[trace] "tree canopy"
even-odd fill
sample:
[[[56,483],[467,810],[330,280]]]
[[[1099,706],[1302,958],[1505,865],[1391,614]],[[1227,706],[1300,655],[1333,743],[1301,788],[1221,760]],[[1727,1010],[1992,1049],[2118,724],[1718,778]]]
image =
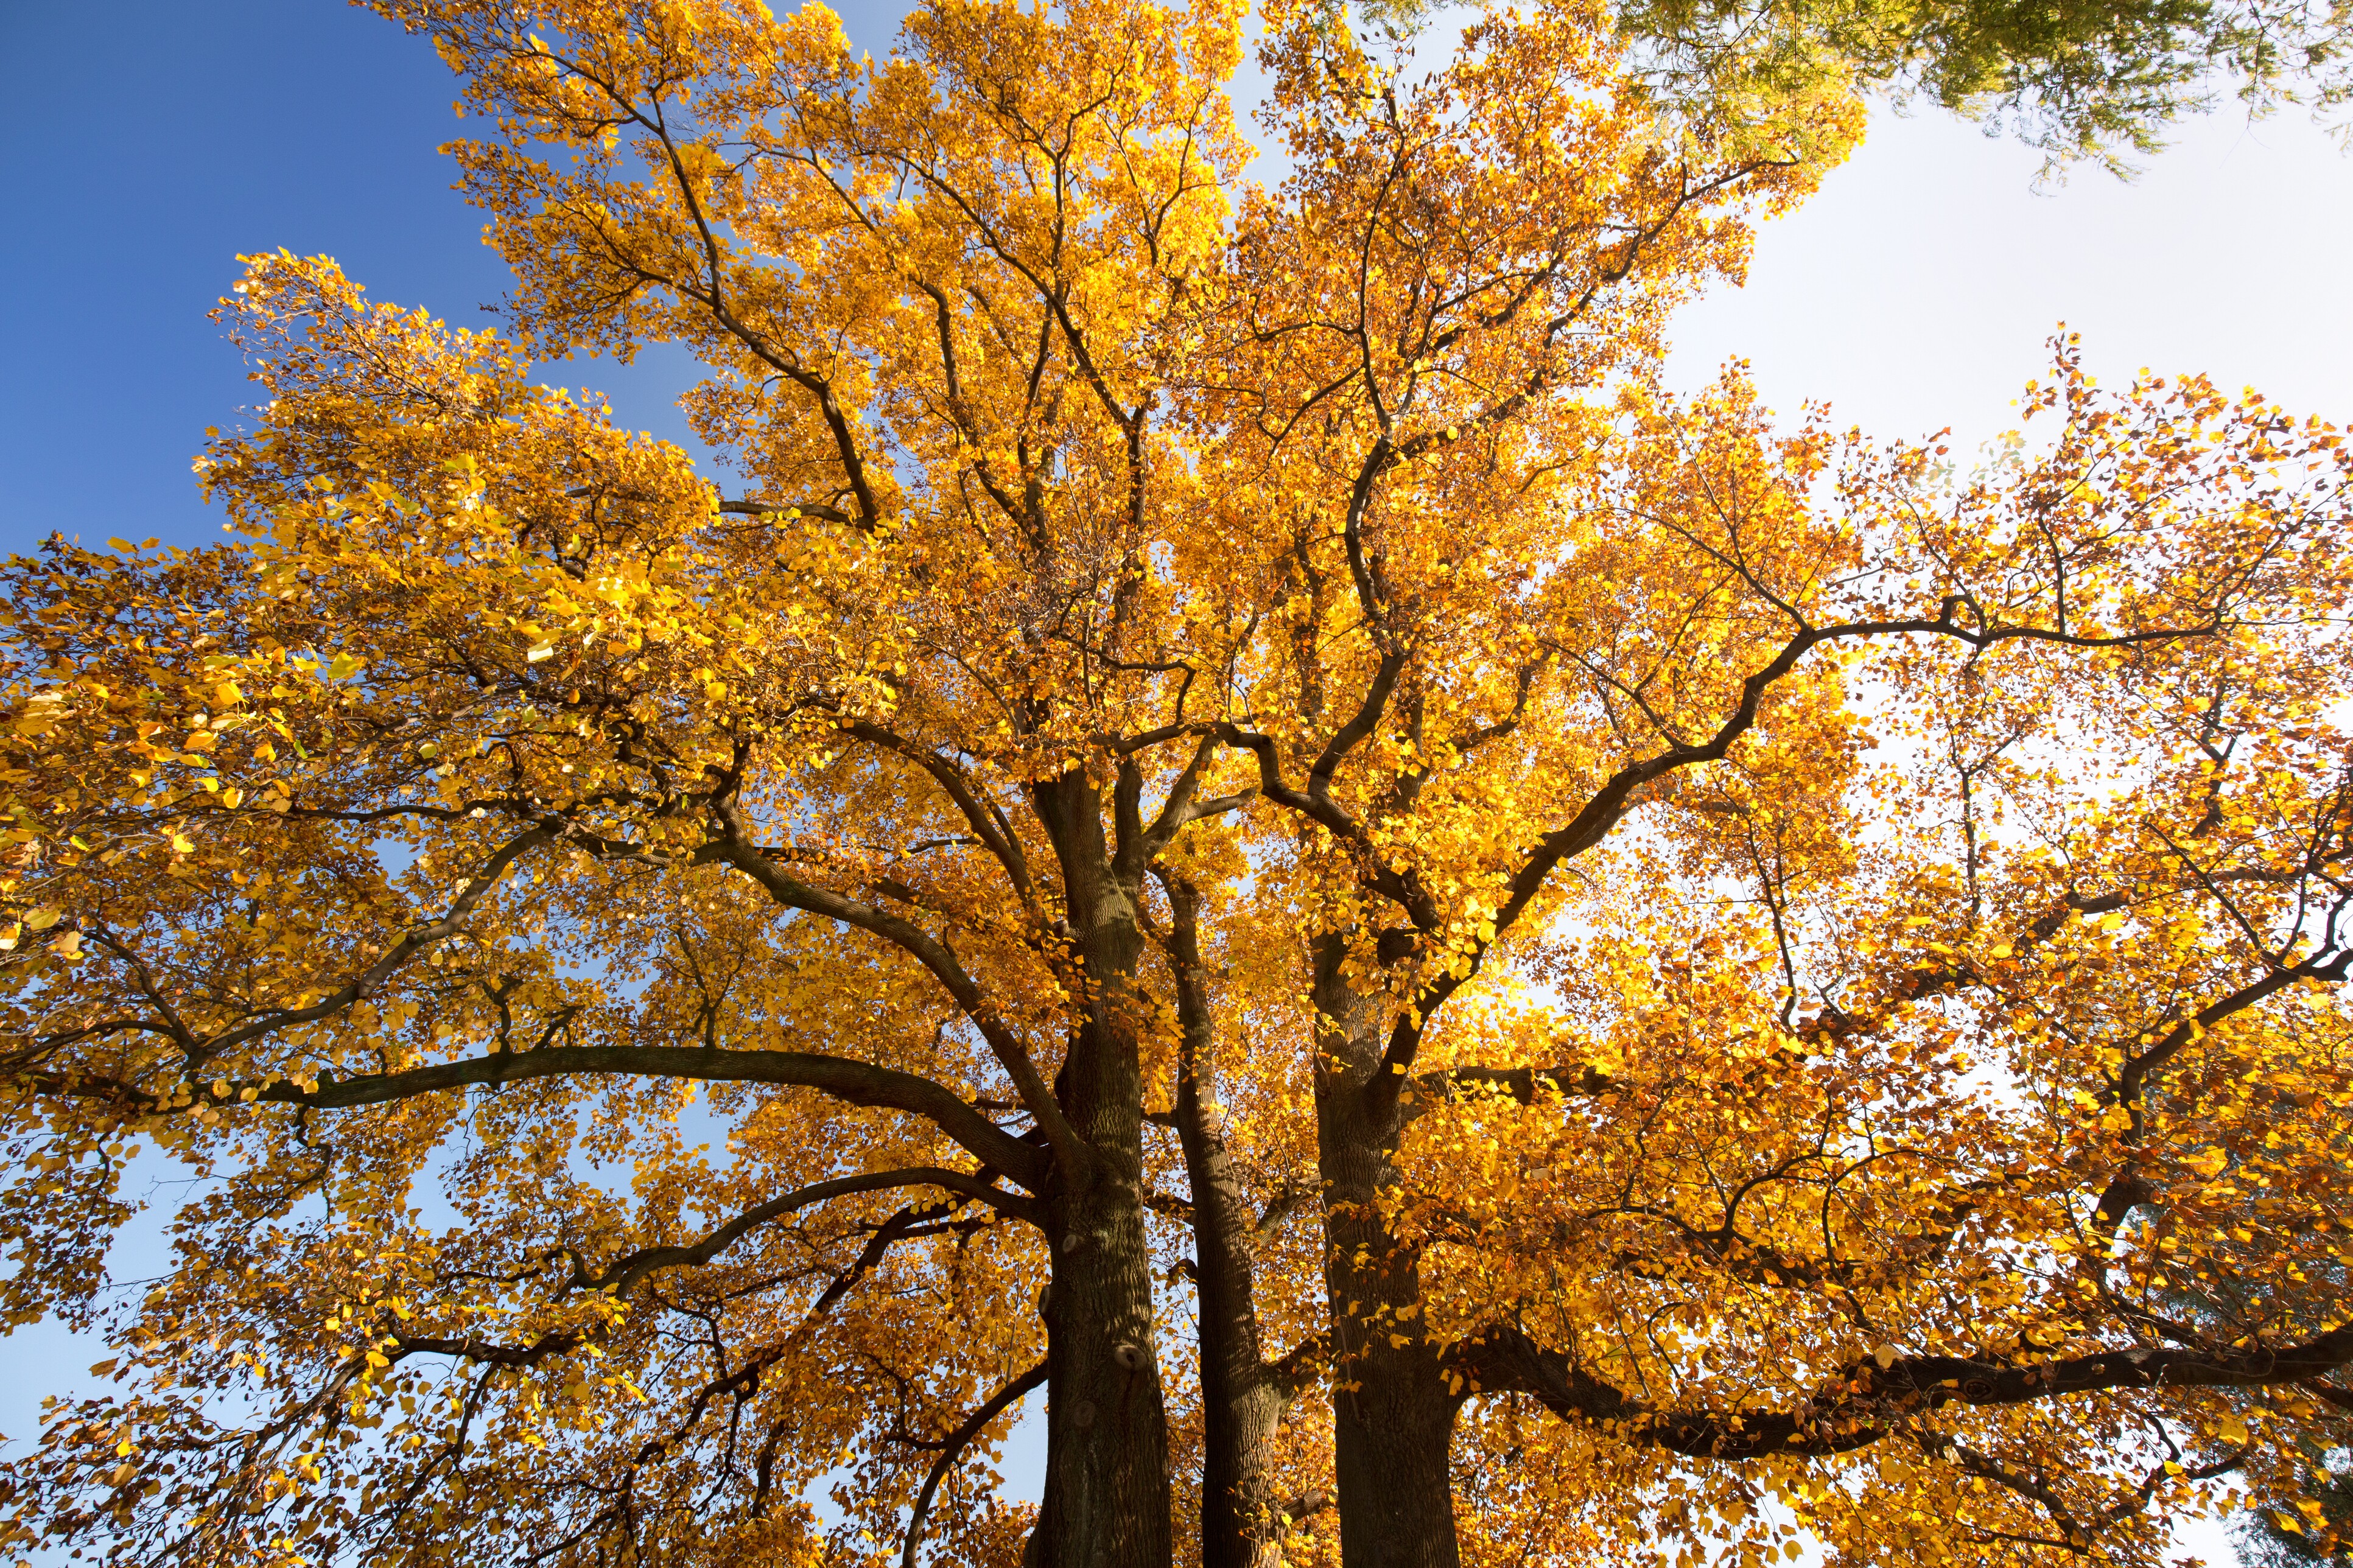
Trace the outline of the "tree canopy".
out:
[[[2211,109],[2227,93],[2253,117],[2300,106],[2338,124],[2353,92],[2348,31],[2353,9],[2341,3],[2211,0],[2063,0],[2033,5],[1979,0],[1625,0],[1619,25],[1647,62],[1651,79],[1675,96],[1775,86],[1841,66],[1902,101],[1918,97],[1983,121],[1990,131],[2015,133],[2049,154],[2048,174],[2086,161],[2128,175],[2137,155],[2155,152],[2182,116]],[[1398,18],[1410,26],[1420,13],[1408,5]]]
[[[1238,0],[921,5],[887,60],[853,55],[833,16],[707,0],[385,0],[456,71],[482,134],[453,150],[517,282],[501,332],[372,301],[327,258],[258,255],[221,311],[265,398],[199,465],[237,536],[210,550],[67,543],[6,564],[0,1024],[10,1325],[54,1315],[111,1336],[115,1393],[59,1405],[5,1474],[0,1542],[126,1563],[829,1564],[1415,1568],[1529,1562],[2002,1563],[2158,1563],[2170,1519],[2238,1486],[2327,1549],[2326,1463],[2353,1423],[2346,1273],[2353,830],[2353,458],[2338,427],[2187,376],[2096,386],[2067,336],[1987,463],[1767,413],[1737,365],[1693,398],[1662,384],[1663,329],[1681,300],[1742,275],[1755,223],[1802,199],[1861,130],[1852,70],[1675,98],[1609,7],[1569,0],[1478,12],[1445,58],[1418,65],[1289,0],[1258,5],[1261,133],[1287,172],[1256,182],[1231,99],[1251,19]],[[726,485],[532,365],[683,343],[707,372],[686,403]],[[149,1147],[187,1163],[170,1269],[138,1294],[107,1283],[128,1162]],[[1002,1496],[995,1447],[1028,1394],[1045,1394],[1043,1502]]]

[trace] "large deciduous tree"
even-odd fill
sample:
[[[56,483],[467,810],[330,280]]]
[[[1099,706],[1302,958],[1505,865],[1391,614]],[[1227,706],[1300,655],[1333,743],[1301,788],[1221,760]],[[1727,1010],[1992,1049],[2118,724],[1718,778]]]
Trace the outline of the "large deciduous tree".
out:
[[[4,984],[10,1324],[53,1315],[112,1336],[119,1393],[59,1405],[6,1474],[5,1536],[134,1563],[1022,1563],[1062,1568],[1763,1559],[1810,1536],[1834,1563],[2157,1561],[2168,1521],[2225,1474],[2317,1535],[2301,1489],[2346,1436],[2347,973],[2353,964],[2349,459],[2337,429],[2190,380],[2096,389],[2063,338],[2019,440],[1961,477],[1944,450],[1774,424],[1736,369],[1695,400],[1662,390],[1662,328],[1679,300],[1742,271],[1753,220],[1802,198],[1860,123],[1839,69],[1672,99],[1599,6],[1485,11],[1442,61],[1374,57],[1324,10],[1261,5],[1263,134],[1288,173],[1257,185],[1229,95],[1244,47],[1240,5],[923,5],[887,61],[854,58],[831,16],[729,4],[387,2],[439,48],[492,133],[456,151],[518,283],[502,335],[372,303],[327,260],[260,256],[223,310],[268,398],[201,466],[241,534],[217,550],[51,548],[8,566]],[[707,369],[688,407],[730,484],[528,374],[534,361],[683,343]],[[107,1284],[140,1149],[188,1163],[168,1268],[140,1295]],[[997,1496],[991,1447],[1041,1390],[1047,1456],[1037,1509]]]

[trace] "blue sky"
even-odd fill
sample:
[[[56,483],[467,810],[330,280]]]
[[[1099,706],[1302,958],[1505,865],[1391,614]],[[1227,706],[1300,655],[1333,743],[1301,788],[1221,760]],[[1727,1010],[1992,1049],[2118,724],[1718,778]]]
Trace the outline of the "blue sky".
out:
[[[237,275],[237,253],[280,247],[333,255],[375,295],[476,325],[505,281],[435,148],[458,132],[451,79],[427,46],[333,0],[117,0],[105,5],[0,0],[0,58],[15,66],[0,142],[0,550],[26,550],[50,531],[194,543],[216,533],[188,467],[207,424],[232,425],[249,393],[242,364],[206,313]],[[2353,419],[2353,293],[2342,278],[2353,244],[2353,163],[2300,119],[2253,125],[2228,110],[2192,126],[2131,185],[2093,174],[2038,190],[2036,154],[1935,113],[1876,117],[1870,142],[1803,212],[1763,232],[1749,288],[1701,303],[1681,323],[1675,379],[1695,386],[1728,354],[1749,356],[1768,400],[1788,413],[1810,397],[1879,435],[1915,437],[1948,425],[1969,445],[2004,429],[2018,386],[2044,363],[2043,341],[2062,318],[2085,333],[2088,361],[2105,379],[2138,367],[2209,370],[2228,388],[2252,383],[2299,410]],[[623,423],[678,438],[685,433],[670,400],[689,379],[683,360],[656,351],[625,370],[602,362],[548,367],[548,380],[609,393]],[[0,1342],[0,1430],[25,1436],[37,1394],[84,1359],[52,1330]],[[885,45],[897,8],[884,1],[843,8],[854,40]]]
[[[0,0],[0,58],[17,64],[0,153],[0,548],[26,549],[49,531],[194,542],[213,531],[188,472],[206,424],[232,425],[249,384],[206,312],[237,276],[237,253],[277,247],[332,254],[375,295],[477,325],[505,281],[436,147],[459,131],[450,79],[428,47],[371,15],[322,0],[121,0],[104,6]],[[2062,318],[2085,331],[2091,363],[2103,373],[2204,367],[2229,387],[2252,382],[2298,407],[2353,417],[2353,295],[2337,278],[2353,243],[2353,163],[2305,121],[2288,116],[2253,127],[2228,110],[2195,126],[2129,186],[2093,174],[2037,192],[2035,154],[1936,113],[1878,117],[1869,144],[1805,210],[1763,232],[1750,288],[1701,303],[1681,324],[1677,378],[1695,384],[1729,353],[1750,356],[1770,401],[1788,412],[1815,397],[1878,434],[1916,435],[1950,424],[1970,443],[1999,431],[2018,385],[2041,367],[2042,340]],[[625,423],[673,437],[684,434],[670,400],[689,377],[682,357],[656,351],[625,370],[604,361],[547,367],[550,380],[608,392]],[[898,8],[884,1],[844,7],[855,40],[883,46]]]
[[[198,500],[189,466],[207,425],[231,426],[249,394],[243,363],[206,314],[238,276],[237,254],[280,248],[332,255],[375,295],[477,327],[505,289],[504,268],[479,241],[480,217],[449,189],[454,172],[436,148],[459,132],[453,79],[427,45],[374,16],[328,0],[111,0],[106,5],[0,0],[0,58],[13,67],[0,152],[0,550],[27,550],[54,529],[96,542],[111,535],[193,542],[218,527]],[[548,380],[607,391],[627,423],[678,437],[685,430],[670,401],[689,379],[682,358],[654,352],[625,371],[607,363],[549,366]],[[866,7],[885,44],[898,10]]]

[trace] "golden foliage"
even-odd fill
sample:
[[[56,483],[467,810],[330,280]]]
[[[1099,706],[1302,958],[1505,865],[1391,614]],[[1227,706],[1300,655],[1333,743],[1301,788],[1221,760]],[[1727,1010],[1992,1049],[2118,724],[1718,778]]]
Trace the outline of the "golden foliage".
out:
[[[2347,454],[2338,430],[2191,379],[2097,389],[2064,338],[2021,439],[1962,479],[1945,452],[1769,419],[1737,368],[1690,402],[1658,384],[1668,312],[1745,265],[1751,222],[1801,199],[1860,123],[1834,76],[1725,117],[1664,114],[1586,5],[1488,9],[1421,75],[1304,7],[1262,5],[1263,129],[1290,172],[1258,184],[1228,96],[1245,43],[1238,4],[925,5],[887,61],[856,59],[831,16],[738,4],[386,0],[440,48],[492,133],[455,152],[518,282],[507,337],[373,303],[328,260],[257,256],[224,312],[269,400],[199,465],[240,534],[214,551],[52,548],[7,566],[4,997],[12,1325],[55,1314],[112,1336],[119,1394],[59,1406],[6,1481],[6,1542],[68,1541],[117,1562],[670,1563],[1332,1562],[1762,1561],[1815,1540],[1831,1563],[2151,1562],[2225,1471],[2284,1508],[2344,1421],[2349,847]],[[682,342],[708,370],[688,406],[748,490],[727,500],[684,455],[530,377],[535,358]],[[109,1292],[103,1260],[141,1148],[187,1164],[172,1269],[142,1298]],[[1023,1392],[1050,1395],[1043,1507],[1005,1502],[990,1465]]]

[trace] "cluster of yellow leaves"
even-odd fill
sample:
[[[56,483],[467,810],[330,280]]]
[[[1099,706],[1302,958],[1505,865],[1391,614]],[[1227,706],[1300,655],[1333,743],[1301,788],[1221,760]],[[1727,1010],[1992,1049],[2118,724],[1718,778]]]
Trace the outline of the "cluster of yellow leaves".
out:
[[[0,1006],[13,1257],[0,1312],[107,1327],[125,1393],[60,1407],[8,1482],[4,1541],[72,1539],[125,1561],[452,1563],[512,1542],[551,1563],[876,1563],[902,1551],[1009,1566],[1038,1516],[998,1499],[989,1447],[1038,1378],[1055,1402],[1045,1529],[1101,1493],[1113,1568],[1234,1556],[1145,1518],[1232,1453],[1249,1552],[1325,1563],[1389,1524],[1357,1447],[1381,1422],[1434,1439],[1397,1495],[1437,1493],[1445,1552],[1480,1563],[1792,1558],[1809,1537],[1842,1564],[2154,1555],[2226,1463],[2274,1500],[2343,1426],[2347,1048],[2348,460],[2340,432],[2194,380],[2096,389],[2067,341],[2027,412],[2057,432],[1953,488],[1943,451],[1774,425],[1736,370],[1688,403],[1657,385],[1668,312],[1746,264],[1749,220],[1801,200],[1859,123],[1835,79],[1715,119],[1662,114],[1592,6],[1488,7],[1421,79],[1306,7],[1259,8],[1280,186],[1252,184],[1229,98],[1246,18],[1238,4],[925,5],[887,61],[855,59],[833,16],[705,0],[417,0],[381,7],[435,40],[495,133],[456,153],[518,281],[513,340],[371,302],[327,260],[258,256],[225,311],[269,402],[199,465],[242,534],[213,552],[52,549],[6,568]],[[679,453],[530,378],[531,357],[682,342],[709,368],[689,412],[749,486],[727,500]],[[128,1163],[149,1145],[191,1165],[171,1272],[138,1300],[102,1289]]]

